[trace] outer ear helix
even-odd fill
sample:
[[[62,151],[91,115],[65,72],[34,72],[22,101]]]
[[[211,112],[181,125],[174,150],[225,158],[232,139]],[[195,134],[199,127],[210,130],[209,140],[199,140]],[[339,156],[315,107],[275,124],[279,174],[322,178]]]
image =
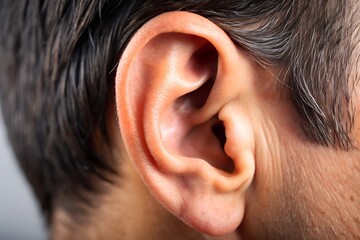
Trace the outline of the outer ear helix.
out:
[[[242,220],[245,209],[245,192],[251,181],[254,169],[251,145],[253,140],[251,131],[237,126],[239,123],[251,129],[249,123],[240,111],[231,116],[232,101],[239,93],[238,85],[234,85],[232,79],[243,76],[234,66],[234,61],[240,61],[243,67],[248,69],[250,65],[242,58],[246,55],[238,55],[237,48],[227,35],[212,22],[198,15],[186,12],[171,12],[159,16],[151,20],[140,29],[131,40],[124,52],[118,67],[115,84],[118,119],[125,148],[139,175],[155,197],[171,212],[186,223],[199,231],[213,235],[221,235],[232,231],[238,227]],[[214,127],[221,120],[224,124],[224,136],[220,137],[221,133],[214,134]],[[224,161],[234,161],[234,171],[227,172],[228,166]],[[239,136],[243,138],[241,147],[237,146]]]

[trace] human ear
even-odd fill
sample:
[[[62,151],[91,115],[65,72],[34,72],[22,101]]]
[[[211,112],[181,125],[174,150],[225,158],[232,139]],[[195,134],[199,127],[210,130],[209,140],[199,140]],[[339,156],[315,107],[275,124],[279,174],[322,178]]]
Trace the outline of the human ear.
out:
[[[240,224],[244,216],[246,194],[253,180],[255,168],[255,145],[253,126],[249,116],[249,104],[252,98],[254,82],[253,63],[229,37],[217,25],[198,15],[186,12],[171,12],[157,16],[144,25],[132,38],[120,59],[115,82],[118,120],[125,148],[139,175],[155,197],[173,214],[195,229],[211,235],[221,235],[235,230]]]

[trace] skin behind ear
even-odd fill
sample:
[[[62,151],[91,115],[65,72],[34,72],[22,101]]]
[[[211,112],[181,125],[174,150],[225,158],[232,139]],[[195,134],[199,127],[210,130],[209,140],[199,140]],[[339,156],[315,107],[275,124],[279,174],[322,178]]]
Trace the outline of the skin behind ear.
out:
[[[255,168],[255,144],[253,127],[251,119],[251,106],[256,78],[256,69],[253,62],[238,48],[220,28],[210,21],[198,15],[186,12],[171,12],[159,16],[151,20],[140,29],[131,40],[120,61],[116,78],[116,98],[118,119],[124,143],[129,156],[141,178],[153,194],[169,211],[189,225],[202,232],[213,235],[221,235],[232,231],[240,225],[245,211],[247,191],[253,179]]]

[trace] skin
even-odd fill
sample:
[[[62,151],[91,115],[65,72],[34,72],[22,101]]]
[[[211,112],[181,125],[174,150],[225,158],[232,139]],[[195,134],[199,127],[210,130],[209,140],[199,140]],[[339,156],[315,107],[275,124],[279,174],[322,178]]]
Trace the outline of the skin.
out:
[[[331,238],[354,239],[358,237],[359,217],[359,188],[356,183],[360,169],[356,151],[348,152],[343,152],[321,147],[308,143],[292,122],[294,115],[285,120],[282,118],[277,124],[278,130],[292,130],[294,135],[284,134],[288,138],[282,139],[274,138],[275,124],[268,121],[263,126],[268,128],[273,127],[272,131],[268,131],[269,139],[264,140],[276,145],[278,149],[274,155],[278,161],[274,163],[264,162],[257,165],[257,172],[265,174],[258,182],[253,184],[249,192],[247,213],[242,224],[237,230],[223,237],[213,237],[200,233],[186,225],[157,202],[139,177],[128,157],[124,153],[124,147],[112,149],[114,156],[122,159],[121,170],[123,174],[116,186],[109,186],[109,194],[104,197],[102,207],[93,213],[91,228],[85,226],[79,230],[86,239],[98,239],[105,236],[110,239],[241,239],[240,234],[245,239],[259,239],[266,238],[271,234],[280,238],[319,239],[325,236]],[[116,142],[122,142],[119,131],[113,131],[112,140]],[[118,128],[116,122],[109,120],[109,124],[114,130]],[[302,165],[287,164],[288,158]],[[58,234],[60,240],[63,233]],[[293,112],[289,106],[289,113]],[[344,164],[343,159],[348,159]]]
[[[107,111],[107,125],[110,135],[111,158],[120,162],[119,167],[120,176],[115,180],[115,184],[106,186],[107,193],[99,199],[100,206],[92,210],[88,221],[77,228],[76,232],[85,239],[324,239],[360,239],[360,162],[358,150],[343,151],[311,143],[301,130],[296,113],[289,98],[289,89],[279,83],[279,79],[287,79],[281,68],[262,68],[237,46],[229,43],[226,34],[204,19],[187,13],[171,13],[160,16],[140,30],[129,45],[120,62],[115,85],[114,102],[109,103]],[[195,108],[192,102],[208,92],[200,89],[202,76],[214,74],[211,64],[203,63],[212,58],[196,58],[196,62],[185,73],[179,66],[190,59],[204,44],[204,39],[218,52],[217,76],[202,111]],[[53,231],[54,239],[66,239],[71,233],[60,222],[70,221],[59,208],[56,213]],[[220,148],[208,127],[220,119],[224,123],[226,139],[224,149]],[[356,148],[360,140],[360,123],[359,112],[355,111],[355,125],[352,135]],[[152,86],[146,85],[142,80],[152,75]],[[353,102],[356,107],[359,103],[358,94],[354,94]],[[186,74],[187,78],[174,79],[162,76],[182,76]],[[160,54],[158,62],[151,61],[153,54]],[[193,80],[191,87],[183,84],[189,79]],[[217,113],[219,118],[214,120],[209,112]],[[191,158],[192,162],[185,161],[181,154]],[[231,163],[234,167],[234,171],[227,172]],[[142,99],[147,99],[150,103],[138,103]],[[173,26],[166,26],[168,21],[174,22]],[[198,95],[185,95],[193,91]],[[205,139],[210,139],[207,144],[202,145]],[[134,89],[133,81],[139,85]],[[239,82],[229,81],[241,78]],[[205,161],[195,164],[200,159]],[[203,173],[204,168],[210,171]]]
[[[359,156],[357,150],[346,152],[319,146],[309,143],[294,124],[296,114],[288,114],[289,118],[284,122],[284,116],[280,120],[277,113],[263,126],[271,129],[265,138],[267,143],[274,148],[267,151],[271,156],[271,161],[263,162],[257,169],[257,174],[262,175],[249,196],[247,214],[239,231],[243,233],[245,238],[255,238],[260,239],[272,236],[278,239],[358,239],[360,235],[359,228],[359,197],[360,189],[357,183],[359,179]],[[360,135],[356,134],[357,140]]]

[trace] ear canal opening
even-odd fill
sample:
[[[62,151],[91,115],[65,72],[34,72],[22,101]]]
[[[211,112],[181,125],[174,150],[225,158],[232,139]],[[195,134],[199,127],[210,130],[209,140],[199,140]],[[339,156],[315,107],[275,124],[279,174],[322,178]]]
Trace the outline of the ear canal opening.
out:
[[[214,124],[211,129],[212,131],[212,132],[219,142],[220,146],[225,155],[225,152],[224,147],[227,139],[226,136],[224,123],[220,120]],[[233,173],[235,170],[235,166],[233,161],[229,158],[222,166],[221,170],[225,171],[228,173]]]
[[[218,122],[212,126],[212,132],[218,140],[220,144],[223,150],[226,142],[226,138],[225,129],[224,125],[222,121],[220,121]]]

